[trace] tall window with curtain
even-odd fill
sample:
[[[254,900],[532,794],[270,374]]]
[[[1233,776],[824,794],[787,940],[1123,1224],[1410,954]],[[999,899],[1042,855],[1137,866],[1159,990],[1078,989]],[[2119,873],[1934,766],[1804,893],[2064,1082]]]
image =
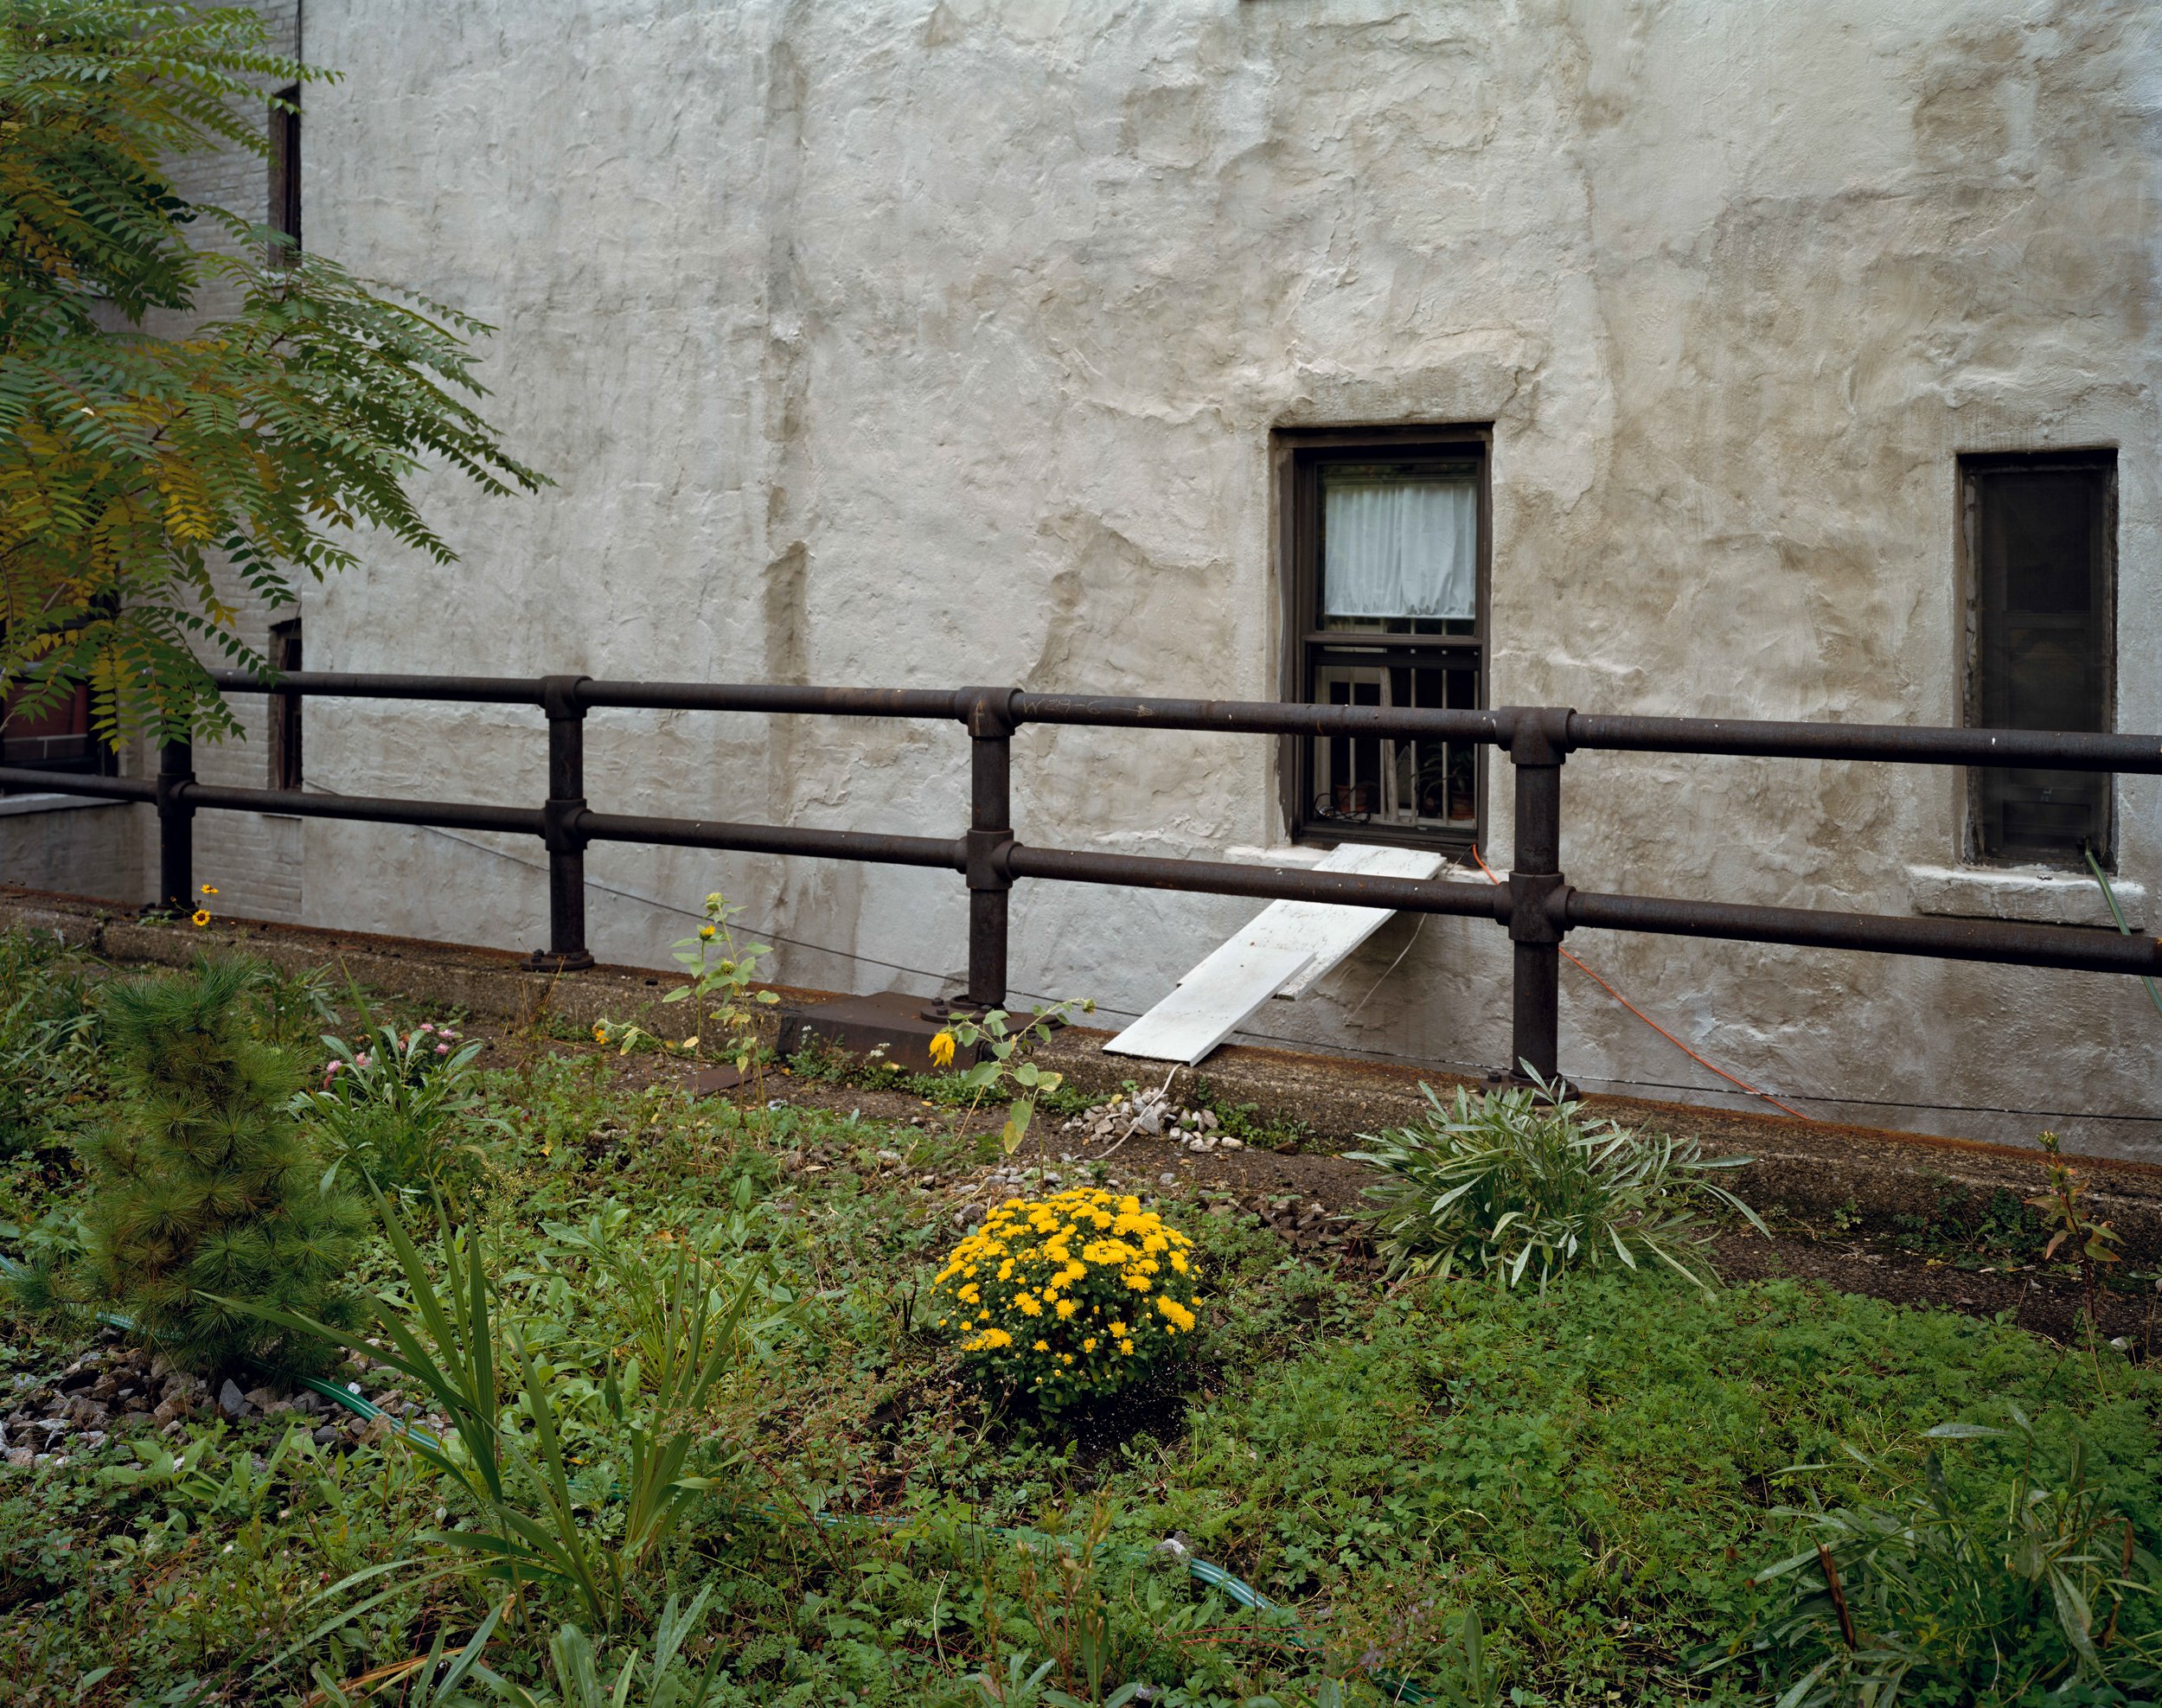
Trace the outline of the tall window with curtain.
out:
[[[1469,708],[1483,705],[1487,514],[1485,435],[1310,430],[1279,435],[1277,470],[1284,509],[1281,541],[1288,642],[1285,688],[1288,697],[1323,704]],[[1353,841],[1462,847],[1481,835],[1482,752],[1472,743],[1317,738],[1287,744],[1286,810],[1295,836],[1314,841]]]

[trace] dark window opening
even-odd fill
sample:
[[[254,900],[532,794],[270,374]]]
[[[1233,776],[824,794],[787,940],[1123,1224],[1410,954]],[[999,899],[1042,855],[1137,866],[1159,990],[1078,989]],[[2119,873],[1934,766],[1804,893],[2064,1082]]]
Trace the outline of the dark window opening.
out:
[[[81,682],[57,704],[48,703],[34,715],[18,713],[7,697],[0,697],[0,764],[54,772],[101,776],[116,774],[117,754],[93,727],[91,686]]]
[[[2114,455],[2106,452],[1964,458],[1961,464],[1970,603],[1968,722],[1974,726],[2106,732],[2113,727],[2114,695]],[[2108,774],[1993,768],[1970,773],[1973,847],[1984,858],[2082,866],[2088,849],[2105,865],[2114,858],[2114,778]]]
[[[270,158],[268,223],[276,236],[272,244],[270,258],[273,264],[297,259],[301,248],[301,115],[298,110],[300,90],[297,85],[279,92],[278,99],[291,107],[273,106],[270,112]]]
[[[1489,516],[1485,435],[1420,430],[1303,430],[1278,435],[1284,603],[1288,632],[1284,692],[1292,700],[1333,705],[1466,708],[1483,707]],[[1304,739],[1285,744],[1286,817],[1295,839],[1321,842],[1347,841],[1463,848],[1482,838],[1484,752],[1472,742],[1343,739]]]
[[[304,784],[302,735],[304,696],[297,694],[275,694],[269,697],[271,787],[281,790],[299,790]],[[303,667],[301,621],[297,618],[272,624],[270,633],[269,660],[281,674],[299,671]]]

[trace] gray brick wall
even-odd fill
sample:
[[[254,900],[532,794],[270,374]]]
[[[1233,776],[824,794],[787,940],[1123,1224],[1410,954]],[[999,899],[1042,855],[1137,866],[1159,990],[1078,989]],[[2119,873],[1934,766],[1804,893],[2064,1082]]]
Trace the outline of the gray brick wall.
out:
[[[9,883],[129,905],[148,898],[144,871],[155,868],[155,822],[148,807],[123,803],[35,802],[15,796],[0,798],[0,877]]]

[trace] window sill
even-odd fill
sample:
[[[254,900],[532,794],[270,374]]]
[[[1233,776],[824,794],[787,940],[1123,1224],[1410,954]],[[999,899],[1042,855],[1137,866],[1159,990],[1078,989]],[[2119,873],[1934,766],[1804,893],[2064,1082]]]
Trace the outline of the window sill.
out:
[[[1917,913],[1942,917],[1991,919],[2116,929],[2101,886],[2090,876],[2038,867],[1952,867],[1910,864],[1907,868],[1912,906]],[[2146,926],[2148,899],[2145,886],[2114,878],[2111,886],[2127,924],[2136,931]]]
[[[1271,847],[1237,846],[1225,851],[1224,859],[1235,863],[1281,867],[1314,867],[1327,854],[1328,849],[1308,845],[1286,844]]]
[[[120,807],[140,803],[129,801],[54,793],[30,793],[0,796],[0,817],[5,817],[88,809]]]

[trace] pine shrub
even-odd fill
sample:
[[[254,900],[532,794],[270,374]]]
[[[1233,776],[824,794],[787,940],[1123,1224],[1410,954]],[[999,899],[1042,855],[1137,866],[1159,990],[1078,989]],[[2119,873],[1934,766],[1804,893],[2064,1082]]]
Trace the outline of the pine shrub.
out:
[[[138,1331],[180,1366],[208,1376],[252,1368],[277,1377],[308,1373],[330,1361],[329,1343],[289,1333],[222,1302],[228,1299],[347,1327],[356,1320],[356,1302],[340,1283],[354,1257],[361,1219],[355,1200],[329,1180],[289,1107],[302,1076],[290,1056],[253,1034],[245,1001],[259,974],[246,961],[200,961],[192,971],[110,991],[105,1020],[123,1106],[119,1116],[90,1148],[93,1177],[84,1291],[132,1316]]]

